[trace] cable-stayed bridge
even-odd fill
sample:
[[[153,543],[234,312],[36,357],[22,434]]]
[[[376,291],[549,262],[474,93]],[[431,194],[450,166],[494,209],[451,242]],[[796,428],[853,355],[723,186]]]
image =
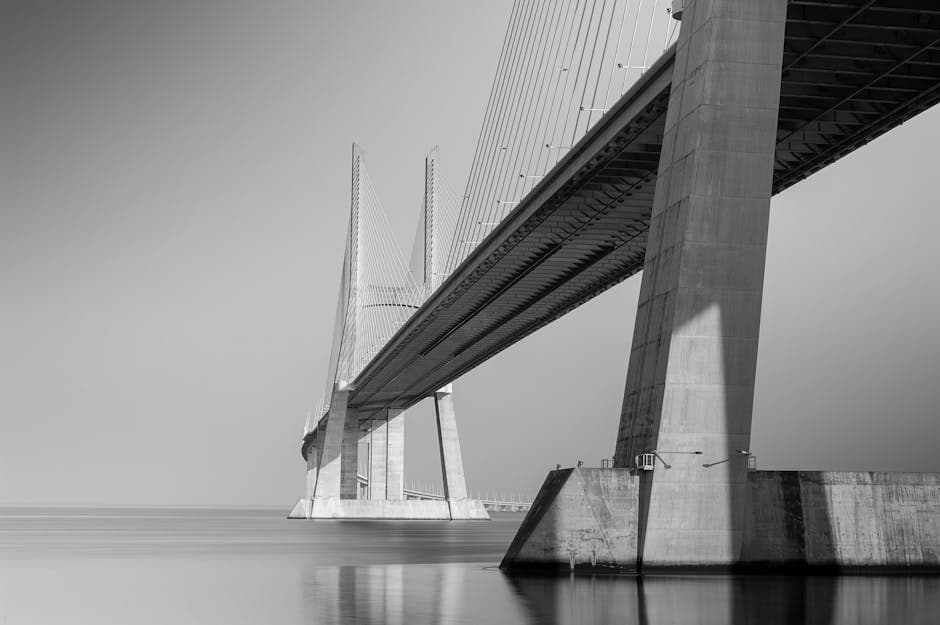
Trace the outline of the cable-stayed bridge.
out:
[[[305,436],[304,453],[314,477],[303,516],[356,515],[364,505],[336,503],[356,496],[341,484],[354,482],[354,439],[387,429],[367,450],[383,449],[388,499],[400,496],[394,429],[401,411],[428,396],[436,397],[447,501],[467,501],[449,384],[486,359],[633,274],[645,268],[613,469],[581,484],[592,505],[628,505],[612,516],[628,518],[624,542],[605,538],[609,565],[723,565],[747,559],[747,543],[765,539],[745,532],[754,486],[746,471],[770,198],[940,101],[940,6],[920,0],[690,0],[670,2],[518,2],[514,7],[465,193],[445,209],[436,201],[436,155],[429,156],[427,192],[423,209],[423,271],[402,271],[376,286],[366,279],[358,230],[360,157],[354,149],[352,213],[337,334],[323,415]],[[526,550],[544,519],[534,518],[511,549],[506,563],[571,561],[556,541]],[[575,478],[560,474],[547,482],[542,511]],[[386,320],[379,331],[358,329],[377,301]],[[462,503],[448,512],[453,519],[469,509]]]

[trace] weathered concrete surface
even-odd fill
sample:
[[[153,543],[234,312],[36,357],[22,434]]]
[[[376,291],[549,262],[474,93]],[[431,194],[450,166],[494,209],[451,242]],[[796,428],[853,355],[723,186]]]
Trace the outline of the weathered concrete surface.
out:
[[[331,498],[311,500],[301,499],[290,513],[289,518],[300,519],[391,519],[414,520],[452,520],[451,509],[446,501],[414,500],[371,500],[367,499],[355,500]],[[464,513],[459,520],[490,520],[489,515],[479,500],[466,500]]]
[[[844,569],[861,569],[874,566],[903,569],[915,567],[940,568],[940,476],[927,473],[829,472],[761,471],[749,474],[750,502],[741,557],[741,563],[764,567],[828,567]]]
[[[316,481],[315,496],[339,498],[341,491],[341,472],[343,441],[347,418],[348,390],[334,390],[320,452],[320,464]],[[349,420],[356,421],[355,414],[351,414]]]
[[[634,569],[637,561],[637,546],[638,480],[626,469],[597,469],[575,468],[550,472],[501,564],[503,569],[546,568],[603,568]]]
[[[673,469],[644,472],[640,477],[639,554],[646,566],[721,566],[737,561],[743,528],[746,492],[746,454],[749,442],[775,144],[787,0],[695,0],[685,4],[675,64],[616,451],[615,467],[632,467],[635,455],[656,450]]]
[[[940,474],[914,473],[758,471],[747,474],[742,548],[739,558],[723,563],[724,567],[770,571],[786,569],[890,570],[940,569]],[[550,472],[500,566],[507,569],[597,569],[646,570],[662,568],[638,561],[638,534],[641,509],[640,479],[624,469],[591,469],[577,468]],[[680,560],[671,566],[684,569],[714,567],[713,563],[702,565],[695,551],[688,560]],[[681,537],[684,530],[678,529],[674,536]]]

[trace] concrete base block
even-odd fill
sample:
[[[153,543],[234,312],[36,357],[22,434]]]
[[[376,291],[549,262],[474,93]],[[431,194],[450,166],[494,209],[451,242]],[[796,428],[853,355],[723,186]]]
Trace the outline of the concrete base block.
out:
[[[490,520],[489,516],[481,502],[477,500],[465,500],[453,502],[425,500],[359,500],[332,498],[316,498],[312,500],[302,498],[295,506],[288,518],[317,519],[388,519],[411,520]]]
[[[801,568],[847,570],[861,570],[876,567],[894,570],[940,569],[940,475],[927,473],[758,471],[749,475],[749,505],[740,564],[753,568]]]
[[[759,471],[748,474],[747,489],[740,499],[746,521],[741,536],[735,540],[729,528],[725,533],[693,531],[710,521],[694,514],[682,514],[682,523],[668,536],[669,528],[659,529],[655,540],[668,542],[674,556],[668,565],[643,563],[643,571],[677,569],[711,570],[810,571],[940,571],[940,474],[908,473]],[[577,468],[550,472],[500,566],[505,569],[580,570],[602,569],[637,570],[640,481],[626,469],[591,469]],[[703,567],[700,553],[732,540],[735,550]],[[687,501],[694,502],[694,495],[685,494]]]
[[[481,501],[472,499],[454,500],[452,499],[447,501],[450,512],[450,518],[453,520],[489,520],[490,517]]]
[[[288,515],[288,519],[303,519],[310,518],[311,506],[311,499],[300,498]]]
[[[552,471],[548,476],[501,564],[503,569],[572,569],[613,568],[623,570],[635,570],[637,554],[638,480],[626,469],[594,469],[576,468]]]

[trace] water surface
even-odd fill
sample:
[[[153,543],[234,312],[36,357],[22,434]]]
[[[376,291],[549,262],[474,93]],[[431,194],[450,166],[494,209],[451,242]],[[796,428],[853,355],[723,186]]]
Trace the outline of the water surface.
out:
[[[589,623],[642,624],[809,623],[827,625],[895,623],[940,624],[940,577],[907,577],[629,576],[507,576],[496,568],[523,515],[497,512],[491,522],[449,522],[292,521],[283,518],[283,511],[99,510],[0,509],[0,625],[55,623],[345,624],[504,623],[577,625]]]

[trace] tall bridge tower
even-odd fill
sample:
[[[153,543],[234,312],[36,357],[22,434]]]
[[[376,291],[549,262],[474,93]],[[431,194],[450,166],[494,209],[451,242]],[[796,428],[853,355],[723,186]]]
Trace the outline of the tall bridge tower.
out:
[[[425,159],[425,191],[411,266],[404,260],[369,178],[360,146],[352,145],[351,204],[325,398],[314,423],[308,423],[301,450],[307,465],[306,492],[289,515],[293,518],[400,518],[423,519],[489,519],[482,503],[468,498],[458,434],[451,383],[433,393],[445,495],[444,501],[406,500],[403,496],[404,472],[405,410],[398,404],[351,407],[349,400],[357,376],[442,281],[444,274],[442,255],[449,245],[450,220],[442,188],[438,151],[435,147]]]

